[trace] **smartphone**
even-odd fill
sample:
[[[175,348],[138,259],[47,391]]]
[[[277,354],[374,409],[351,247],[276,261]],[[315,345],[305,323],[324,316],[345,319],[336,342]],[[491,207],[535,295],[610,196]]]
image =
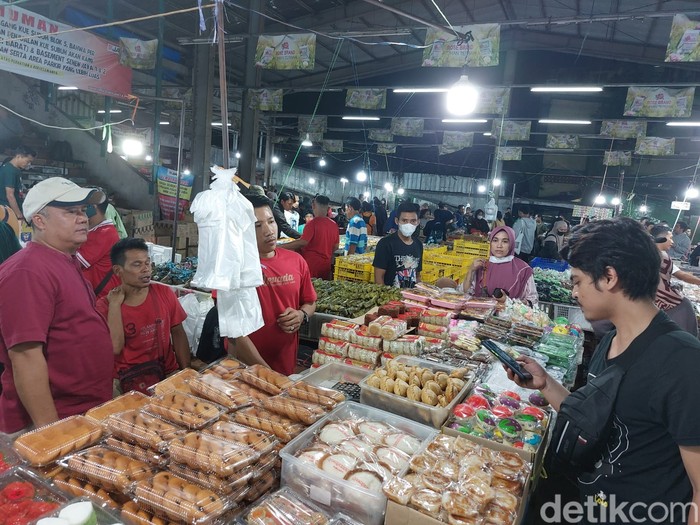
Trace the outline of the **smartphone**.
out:
[[[519,363],[516,361],[508,354],[499,347],[496,343],[491,340],[482,340],[482,345],[486,348],[505,365],[510,369],[523,381],[532,379],[532,375],[528,372],[522,369]]]

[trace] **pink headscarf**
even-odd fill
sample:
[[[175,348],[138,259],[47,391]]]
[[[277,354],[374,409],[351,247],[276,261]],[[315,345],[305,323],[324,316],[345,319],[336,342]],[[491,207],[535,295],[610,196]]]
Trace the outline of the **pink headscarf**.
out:
[[[485,295],[483,290],[485,286],[487,295],[492,296],[496,288],[504,289],[512,299],[522,299],[525,291],[527,282],[533,274],[532,268],[520,259],[514,257],[511,261],[498,263],[487,261],[485,268],[478,269],[476,273],[475,292],[477,296]],[[490,243],[498,232],[505,231],[508,237],[510,247],[508,256],[513,256],[515,249],[515,234],[513,229],[507,226],[499,226],[489,233]]]

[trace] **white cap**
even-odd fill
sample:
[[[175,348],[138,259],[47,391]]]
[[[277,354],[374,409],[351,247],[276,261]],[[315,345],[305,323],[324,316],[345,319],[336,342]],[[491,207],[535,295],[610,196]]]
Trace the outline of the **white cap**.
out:
[[[27,194],[22,206],[24,216],[27,221],[31,221],[32,217],[48,205],[57,206],[65,206],[89,204],[98,204],[104,201],[106,197],[103,192],[93,188],[83,188],[71,181],[61,177],[53,177],[41,181],[31,188]]]

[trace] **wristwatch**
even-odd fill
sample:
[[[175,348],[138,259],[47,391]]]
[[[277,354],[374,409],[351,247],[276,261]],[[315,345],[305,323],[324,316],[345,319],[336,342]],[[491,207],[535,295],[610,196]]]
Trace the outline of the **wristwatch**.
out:
[[[303,320],[302,324],[307,324],[309,320],[309,315],[302,309],[300,309],[303,315]]]

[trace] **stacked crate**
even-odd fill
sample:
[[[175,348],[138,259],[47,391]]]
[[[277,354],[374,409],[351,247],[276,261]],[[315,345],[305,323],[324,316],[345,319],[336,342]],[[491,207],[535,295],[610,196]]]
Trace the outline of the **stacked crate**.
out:
[[[373,255],[361,254],[363,255],[351,255],[343,257],[338,257],[335,259],[334,276],[334,280],[341,280],[357,282],[374,282],[374,269],[372,265]]]

